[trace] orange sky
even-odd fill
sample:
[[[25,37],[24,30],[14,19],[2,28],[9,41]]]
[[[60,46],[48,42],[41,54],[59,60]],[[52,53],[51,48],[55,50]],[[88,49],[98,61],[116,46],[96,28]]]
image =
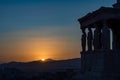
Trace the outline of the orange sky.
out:
[[[39,60],[43,58],[48,59],[46,58],[58,59],[56,60],[63,59],[76,58],[80,57],[80,53],[79,55],[80,49],[80,44],[78,44],[78,43],[80,39],[79,39],[80,37],[78,36],[78,40],[76,40],[76,36],[74,37],[68,36],[70,37],[62,36],[63,37],[54,35],[50,36],[44,36],[46,35],[42,36],[43,35],[36,36],[33,34],[37,33],[38,35],[37,31],[31,30],[27,31],[17,32],[13,32],[8,34],[7,35],[6,33],[7,37],[3,37],[3,41],[1,37],[0,54],[0,62],[4,62],[17,61],[24,61],[22,62],[26,61]],[[53,31],[52,31],[52,32],[56,33]],[[10,37],[8,37],[9,34]],[[32,35],[34,36],[29,36]],[[74,30],[73,28],[72,30]]]

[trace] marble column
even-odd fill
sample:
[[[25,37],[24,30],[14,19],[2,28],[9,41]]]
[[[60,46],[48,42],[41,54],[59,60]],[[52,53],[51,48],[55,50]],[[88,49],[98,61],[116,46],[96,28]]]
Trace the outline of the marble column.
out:
[[[110,48],[110,30],[107,25],[106,21],[103,21],[102,34],[102,40],[101,38],[102,42],[102,49],[107,50],[111,49]]]
[[[85,28],[83,28],[82,31],[81,44],[83,53],[85,50],[86,52],[86,35]]]
[[[88,34],[87,39],[88,51],[92,51],[93,38],[93,34],[91,28],[88,28],[88,32],[89,30]]]

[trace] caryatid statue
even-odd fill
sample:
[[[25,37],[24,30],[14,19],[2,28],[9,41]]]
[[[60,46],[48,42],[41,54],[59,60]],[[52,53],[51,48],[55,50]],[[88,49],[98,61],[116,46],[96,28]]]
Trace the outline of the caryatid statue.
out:
[[[98,44],[100,44],[99,40],[100,42],[99,37],[100,39],[99,34],[99,28],[97,26],[94,32],[94,38],[93,42],[94,50],[100,49],[99,48],[100,45]]]
[[[88,51],[92,51],[93,38],[93,36],[91,28],[88,28],[89,32],[88,33],[87,41],[88,47]]]
[[[85,50],[86,52],[86,34],[85,29],[86,28],[82,29],[82,34],[83,32],[81,39],[81,43],[83,53]]]
[[[103,44],[102,48],[105,49],[110,49],[110,31],[107,27],[103,27],[102,30],[102,46]]]
[[[104,21],[102,31],[102,49],[110,49],[110,32],[109,28],[108,28],[106,23]]]

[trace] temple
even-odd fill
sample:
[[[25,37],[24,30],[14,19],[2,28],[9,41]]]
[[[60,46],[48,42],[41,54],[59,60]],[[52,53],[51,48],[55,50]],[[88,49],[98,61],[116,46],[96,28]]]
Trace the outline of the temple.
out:
[[[119,31],[120,25],[120,0],[117,0],[116,4],[113,5],[113,7],[102,7],[99,9],[90,13],[89,13],[83,17],[79,19],[78,20],[80,24],[80,29],[82,30],[81,43],[82,50],[81,53],[81,71],[83,76],[83,80],[120,80],[120,44],[120,29]]]

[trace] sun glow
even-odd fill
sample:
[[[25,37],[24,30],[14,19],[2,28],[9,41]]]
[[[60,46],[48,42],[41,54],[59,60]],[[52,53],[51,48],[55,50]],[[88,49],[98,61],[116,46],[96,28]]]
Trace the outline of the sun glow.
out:
[[[40,60],[44,62],[46,60],[44,58]]]

